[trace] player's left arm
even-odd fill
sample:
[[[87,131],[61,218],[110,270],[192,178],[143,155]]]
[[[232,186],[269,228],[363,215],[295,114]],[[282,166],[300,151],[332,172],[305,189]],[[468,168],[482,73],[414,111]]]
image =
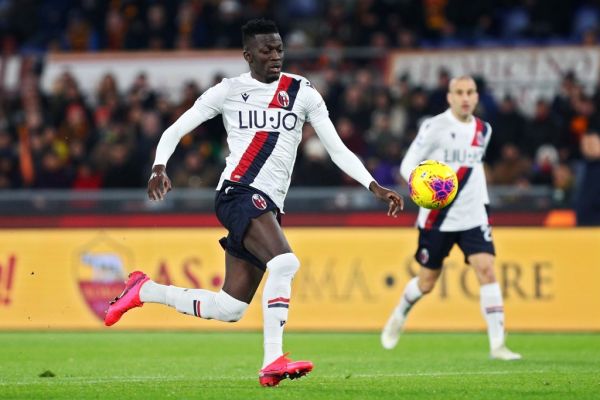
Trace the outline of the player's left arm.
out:
[[[403,209],[403,200],[402,196],[390,189],[380,186],[368,171],[358,157],[347,148],[339,136],[331,120],[327,117],[316,122],[311,123],[321,141],[335,164],[344,172],[368,189],[379,199],[388,203],[389,207],[387,215],[396,217],[399,212]]]
[[[334,162],[341,170],[368,189],[379,199],[388,203],[388,216],[396,217],[398,213],[402,210],[404,205],[402,196],[390,189],[380,186],[368,171],[358,157],[347,148],[339,136],[332,122],[329,117],[328,111],[322,96],[306,81],[305,91],[306,117],[306,121],[311,123],[322,143]]]

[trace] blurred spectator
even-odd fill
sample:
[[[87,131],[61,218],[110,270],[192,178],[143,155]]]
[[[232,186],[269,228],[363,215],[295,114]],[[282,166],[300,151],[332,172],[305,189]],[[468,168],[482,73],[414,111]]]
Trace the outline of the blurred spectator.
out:
[[[558,151],[552,145],[544,144],[538,148],[532,170],[531,184],[549,185],[547,186],[553,185],[554,173],[555,169],[559,166],[559,158]]]
[[[554,167],[553,172],[552,180],[553,194],[552,194],[554,206],[563,207],[572,207],[572,198],[574,186],[574,179],[573,174],[569,165],[565,163],[562,163]]]
[[[132,152],[131,146],[123,141],[118,141],[108,145],[107,154],[108,158],[105,172],[104,173],[104,187],[109,188],[118,188],[139,187],[144,180],[142,176],[141,166],[137,159],[131,158]]]
[[[298,186],[330,186],[339,185],[341,174],[339,169],[334,165],[323,146],[314,133],[303,141],[302,150],[302,157],[300,157],[294,171],[294,180]]]
[[[578,179],[578,188],[575,206],[577,222],[578,226],[600,226],[600,126],[593,126],[593,130],[584,136],[581,141],[581,152],[583,156],[583,164],[581,170],[581,175]]]
[[[183,161],[183,165],[177,168],[172,175],[173,177],[172,182],[175,187],[188,187],[193,188],[212,187],[217,185],[221,171],[220,166],[212,164],[207,162],[208,150],[200,148],[187,152]]]
[[[493,130],[491,140],[486,153],[486,161],[493,165],[500,157],[500,150],[507,144],[512,144],[521,147],[523,142],[526,121],[524,116],[520,113],[514,100],[510,96],[506,96],[500,104],[499,110],[493,126]]]
[[[40,159],[36,174],[35,187],[40,188],[61,189],[70,188],[73,180],[73,172],[70,165],[67,164],[58,154],[55,149],[49,149],[45,150]]]
[[[440,69],[438,73],[438,79],[436,87],[432,91],[429,96],[429,111],[432,115],[436,115],[441,113],[448,109],[447,95],[448,91],[448,87],[450,80],[450,75],[448,70],[444,69]]]
[[[0,129],[0,190],[5,189],[18,188],[20,185],[20,181],[18,167],[18,158],[12,137],[7,131]]]
[[[538,148],[542,145],[549,144],[559,148],[560,142],[560,128],[557,122],[552,116],[549,104],[543,100],[539,100],[536,104],[534,115],[532,120],[527,123],[523,142],[522,143],[525,154],[530,157],[534,157]]]
[[[498,185],[512,185],[527,186],[529,183],[529,176],[531,169],[531,163],[528,158],[522,155],[518,147],[510,143],[506,143],[501,149],[501,157],[494,165],[489,172],[489,180],[491,184]]]

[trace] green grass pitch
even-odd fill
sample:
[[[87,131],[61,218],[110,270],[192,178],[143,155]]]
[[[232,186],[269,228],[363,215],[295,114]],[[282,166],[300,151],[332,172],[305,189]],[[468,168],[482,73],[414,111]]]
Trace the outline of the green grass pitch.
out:
[[[0,332],[0,399],[268,399],[480,399],[600,399],[600,334],[510,334],[509,346],[523,354],[525,360],[513,362],[491,361],[487,354],[487,340],[485,334],[405,333],[396,349],[387,352],[380,347],[378,333],[290,333],[286,335],[286,346],[294,359],[310,359],[316,364],[313,373],[296,381],[285,380],[277,388],[263,388],[258,385],[257,374],[262,358],[262,336],[258,333],[192,333],[115,332],[56,333]],[[55,377],[39,377],[44,371],[51,371]]]

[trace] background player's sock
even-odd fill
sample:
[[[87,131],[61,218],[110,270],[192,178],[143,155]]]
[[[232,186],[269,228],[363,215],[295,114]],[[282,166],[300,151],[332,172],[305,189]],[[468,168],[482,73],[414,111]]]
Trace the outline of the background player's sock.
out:
[[[287,321],[291,291],[291,282],[300,265],[299,261],[293,253],[286,253],[275,257],[267,263],[268,275],[263,291],[263,297],[262,301],[264,324],[264,359],[262,369],[283,354],[282,346],[284,325]]]
[[[480,287],[480,302],[482,313],[486,321],[488,330],[488,335],[491,349],[495,349],[503,345],[504,345],[504,316],[503,301],[500,287],[498,283],[485,284]]]
[[[409,281],[405,287],[403,294],[397,307],[395,308],[394,313],[395,317],[401,319],[405,318],[408,313],[412,307],[423,295],[418,285],[418,277],[414,277]]]

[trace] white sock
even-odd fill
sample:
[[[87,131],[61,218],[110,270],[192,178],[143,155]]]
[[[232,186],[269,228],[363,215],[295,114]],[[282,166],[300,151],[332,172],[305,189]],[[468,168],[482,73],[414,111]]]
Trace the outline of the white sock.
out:
[[[168,286],[160,284],[158,284],[152,280],[148,280],[141,286],[139,295],[141,301],[145,303],[148,302],[153,303],[166,304],[166,294]]]
[[[286,253],[275,257],[267,263],[268,276],[264,286],[262,302],[264,323],[264,355],[263,368],[272,362],[283,354],[282,346],[284,326],[288,318],[289,305],[291,293],[291,283],[294,276],[300,265],[299,261],[293,253]]]
[[[150,302],[164,304],[174,308],[183,314],[196,316],[206,319],[215,319],[227,322],[234,322],[240,319],[248,306],[248,304],[234,298],[222,290],[218,292],[214,292],[202,289],[189,289],[158,284],[150,280],[143,285],[140,291],[140,300],[143,302]]]
[[[413,277],[406,285],[404,291],[399,303],[394,311],[394,315],[398,318],[405,318],[410,310],[414,305],[423,295],[418,285],[418,277]]]
[[[485,284],[480,287],[480,303],[482,313],[486,321],[490,346],[491,350],[504,345],[504,317],[503,300],[499,283],[495,283]]]

